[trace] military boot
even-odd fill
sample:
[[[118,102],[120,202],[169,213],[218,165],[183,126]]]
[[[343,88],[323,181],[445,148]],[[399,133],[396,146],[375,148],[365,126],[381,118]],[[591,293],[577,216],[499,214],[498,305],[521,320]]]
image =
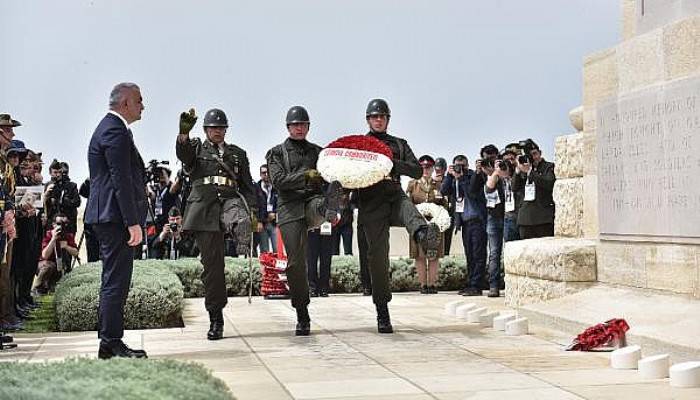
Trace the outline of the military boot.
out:
[[[376,304],[377,315],[378,331],[380,333],[393,333],[393,328],[391,322],[387,303],[383,303],[381,304]]]
[[[296,308],[297,318],[297,322],[295,332],[295,336],[306,336],[310,335],[310,319],[307,306],[303,306]]]
[[[223,338],[223,331],[224,323],[223,314],[221,310],[216,311],[209,311],[210,323],[210,328],[207,334],[207,340],[218,340]]]
[[[414,237],[416,241],[423,249],[426,255],[426,258],[430,260],[436,259],[438,254],[438,249],[442,235],[438,226],[434,223],[429,223],[429,224],[420,228],[415,232]]]

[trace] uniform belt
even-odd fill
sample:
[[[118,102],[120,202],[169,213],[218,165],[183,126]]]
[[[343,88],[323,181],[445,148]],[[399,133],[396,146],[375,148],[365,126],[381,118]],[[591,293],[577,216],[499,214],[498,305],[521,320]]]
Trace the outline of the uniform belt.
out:
[[[200,178],[193,181],[193,184],[210,184],[228,186],[236,186],[236,182],[228,177],[220,176],[205,176],[207,177]]]

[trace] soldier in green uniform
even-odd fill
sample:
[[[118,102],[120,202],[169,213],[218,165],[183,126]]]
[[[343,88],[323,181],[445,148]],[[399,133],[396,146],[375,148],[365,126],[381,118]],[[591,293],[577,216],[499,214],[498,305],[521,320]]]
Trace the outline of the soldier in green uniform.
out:
[[[286,273],[290,289],[291,301],[297,315],[296,336],[305,336],[310,334],[310,319],[307,308],[310,301],[307,274],[307,231],[317,227],[325,221],[333,223],[337,222],[342,206],[344,193],[338,181],[328,184],[324,194],[324,180],[316,169],[316,164],[321,147],[306,140],[310,124],[309,116],[307,110],[299,105],[289,108],[286,119],[286,123],[289,136],[284,142],[270,149],[266,155],[269,173],[274,186],[278,192],[278,222],[288,259]]]
[[[249,161],[244,150],[232,144],[225,143],[224,139],[228,126],[228,119],[221,109],[210,109],[205,115],[203,125],[207,139],[203,141],[198,138],[190,139],[189,134],[197,119],[193,109],[180,115],[180,129],[176,145],[176,153],[191,177],[192,188],[188,197],[183,224],[183,230],[193,232],[198,246],[201,251],[201,262],[204,268],[202,277],[205,287],[205,306],[210,316],[210,328],[207,334],[209,340],[222,339],[224,322],[222,310],[227,303],[227,296],[224,271],[224,234],[229,233],[236,237],[238,254],[250,255],[251,226],[258,225],[250,211],[256,209],[256,196],[249,168]]]
[[[13,167],[7,160],[7,151],[14,136],[13,128],[23,125],[19,121],[13,120],[9,114],[0,114],[0,330],[15,330],[21,327],[21,323],[16,319],[10,275],[9,257],[11,256],[11,244],[12,239],[3,225],[6,215],[14,213],[13,205],[14,201],[13,197],[15,183]],[[14,231],[14,226],[9,228]]]
[[[366,111],[366,118],[370,131],[367,135],[380,140],[390,147],[393,154],[393,168],[387,178],[369,187],[358,190],[358,225],[362,227],[366,238],[369,270],[370,270],[373,301],[377,309],[378,333],[393,333],[388,307],[392,297],[389,282],[389,227],[394,226],[404,226],[412,237],[423,249],[428,259],[435,258],[439,247],[441,234],[436,224],[427,222],[403,191],[400,182],[400,175],[407,175],[415,179],[421,178],[422,169],[410,147],[405,140],[386,133],[390,117],[390,108],[384,99],[372,99],[368,105]]]

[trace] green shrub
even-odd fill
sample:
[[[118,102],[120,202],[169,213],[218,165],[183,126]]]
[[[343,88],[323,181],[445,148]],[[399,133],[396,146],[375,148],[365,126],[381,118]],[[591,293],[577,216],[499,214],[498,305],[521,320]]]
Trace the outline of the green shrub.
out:
[[[177,325],[180,321],[183,305],[184,293],[179,278],[168,267],[156,261],[135,261],[131,285],[125,308],[125,328],[133,329],[157,328]],[[57,328],[62,331],[96,330],[97,326],[97,317],[99,301],[99,292],[101,277],[101,263],[90,263],[76,268],[59,281],[54,298],[57,320]]]
[[[202,365],[171,360],[146,360],[114,359],[107,361],[82,358],[48,363],[0,363],[0,398],[19,400],[64,400],[87,399],[103,400],[120,399],[142,399],[159,400],[163,399],[202,400],[230,400],[234,398],[221,380],[212,376]]]
[[[199,259],[195,258],[182,258],[177,260],[156,260],[150,261],[156,263],[175,273],[180,280],[183,286],[185,298],[198,297],[203,297],[205,293],[204,285],[201,278],[203,267]],[[247,295],[248,287],[248,259],[231,258],[227,257],[225,260],[225,278],[228,296],[236,296]],[[260,265],[258,259],[252,259],[253,295],[258,295],[261,281]]]
[[[341,293],[353,293],[361,290],[360,271],[358,258],[351,256],[333,256],[331,266],[330,281],[330,288],[332,292]]]

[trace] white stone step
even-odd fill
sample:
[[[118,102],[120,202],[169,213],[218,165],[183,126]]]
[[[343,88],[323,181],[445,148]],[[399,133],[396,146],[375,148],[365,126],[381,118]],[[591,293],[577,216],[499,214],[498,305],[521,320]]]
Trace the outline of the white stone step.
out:
[[[491,312],[487,312],[481,315],[479,321],[480,325],[484,327],[492,327],[493,325],[494,318],[498,317],[500,313],[497,311],[493,311]]]
[[[472,310],[467,313],[467,322],[472,323],[479,323],[481,315],[487,312],[487,308],[485,307],[480,307]]]
[[[472,309],[476,308],[476,305],[472,303],[467,303],[469,304],[464,304],[459,306],[456,308],[456,312],[455,314],[457,318],[463,319],[467,319],[468,315],[468,314]]]
[[[638,369],[638,364],[641,358],[641,347],[637,345],[632,345],[625,347],[616,350],[611,353],[610,357],[611,367],[615,369]]]
[[[676,364],[670,367],[670,383],[672,387],[680,387],[684,388],[695,387],[700,387],[700,361],[693,361]]]
[[[669,377],[669,372],[670,358],[669,354],[661,354],[643,358],[644,359],[639,360],[638,365],[639,374],[646,379],[663,379]]]
[[[456,314],[457,307],[461,306],[461,305],[465,304],[465,301],[461,300],[456,300],[458,301],[452,301],[447,303],[444,307],[444,311],[446,315],[455,316]]]
[[[497,317],[493,319],[493,329],[501,331],[505,331],[506,327],[506,323],[510,322],[516,318],[515,314],[505,314]]]
[[[506,323],[505,331],[507,335],[512,336],[527,335],[529,332],[529,322],[527,318],[517,318],[513,320]]]

